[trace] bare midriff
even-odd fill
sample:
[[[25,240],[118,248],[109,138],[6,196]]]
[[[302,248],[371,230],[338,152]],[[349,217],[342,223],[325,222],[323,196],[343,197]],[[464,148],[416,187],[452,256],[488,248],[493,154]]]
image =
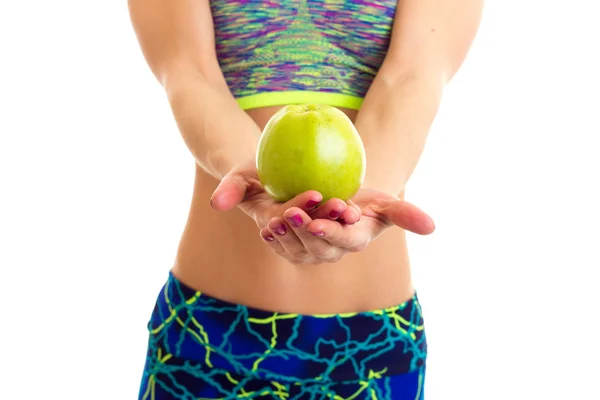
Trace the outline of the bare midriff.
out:
[[[275,312],[310,314],[322,314],[356,312],[380,309],[402,303],[414,294],[406,245],[405,231],[396,227],[389,228],[363,251],[349,254],[334,264],[326,263],[315,265],[293,265],[272,251],[259,235],[259,228],[253,220],[237,208],[227,212],[217,212],[210,207],[209,200],[218,183],[216,179],[196,166],[196,176],[190,213],[181,239],[172,273],[185,284],[207,295],[226,301]],[[267,107],[247,111],[261,129],[280,107]],[[357,111],[343,109],[353,121]]]

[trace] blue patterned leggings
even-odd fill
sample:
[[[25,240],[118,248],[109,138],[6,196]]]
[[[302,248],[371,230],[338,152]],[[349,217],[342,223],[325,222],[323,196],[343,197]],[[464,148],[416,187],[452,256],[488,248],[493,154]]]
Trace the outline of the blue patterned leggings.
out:
[[[420,306],[416,294],[411,300],[393,307],[368,312],[324,315],[305,315],[268,312],[230,303],[207,296],[186,286],[169,273],[169,278],[160,293],[149,323],[149,347],[138,399],[147,400],[239,399],[313,399],[356,400],[360,399],[381,400],[422,400],[427,346]]]

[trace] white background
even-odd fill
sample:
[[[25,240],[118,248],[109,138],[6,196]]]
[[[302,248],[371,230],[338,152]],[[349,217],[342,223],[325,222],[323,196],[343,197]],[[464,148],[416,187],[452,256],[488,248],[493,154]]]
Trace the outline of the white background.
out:
[[[408,198],[435,217],[438,229],[432,237],[409,237],[415,279],[426,314],[430,352],[426,394],[428,400],[600,399],[599,255],[600,91],[600,32],[597,7],[593,1],[488,0],[479,34],[466,63],[447,91],[420,164],[409,186]],[[147,321],[157,294],[171,264],[189,205],[193,176],[193,161],[178,134],[163,93],[145,65],[130,24],[125,1],[57,1],[1,2],[0,9],[0,385],[0,399],[136,399],[145,354]]]

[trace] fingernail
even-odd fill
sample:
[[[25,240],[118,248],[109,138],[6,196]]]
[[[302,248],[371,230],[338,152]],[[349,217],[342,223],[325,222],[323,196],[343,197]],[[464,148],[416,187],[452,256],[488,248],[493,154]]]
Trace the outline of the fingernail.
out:
[[[263,239],[267,241],[273,241],[274,239],[275,238],[271,235],[266,235],[268,236],[263,236]]]
[[[274,229],[276,234],[283,235],[286,233],[286,226],[282,224],[276,228]]]
[[[316,231],[318,232],[313,232],[311,233],[315,236],[321,237],[324,236],[324,232],[322,231]]]
[[[287,218],[287,219],[292,226],[298,227],[302,225],[303,221],[302,217],[298,214],[296,214],[292,216]]]
[[[332,218],[336,218],[340,216],[341,214],[342,213],[336,210],[332,210],[331,212],[330,210],[329,217]]]
[[[306,203],[306,207],[310,209],[315,207],[321,202],[319,201],[313,200],[311,199]]]

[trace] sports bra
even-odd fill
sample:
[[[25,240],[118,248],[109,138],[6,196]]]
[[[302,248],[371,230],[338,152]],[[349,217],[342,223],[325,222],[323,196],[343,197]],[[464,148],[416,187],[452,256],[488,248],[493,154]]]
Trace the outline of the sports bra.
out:
[[[216,50],[219,64],[231,91],[241,108],[245,110],[255,108],[288,104],[317,103],[359,110],[366,93],[383,61],[388,49],[397,0],[210,0],[215,32]]]

